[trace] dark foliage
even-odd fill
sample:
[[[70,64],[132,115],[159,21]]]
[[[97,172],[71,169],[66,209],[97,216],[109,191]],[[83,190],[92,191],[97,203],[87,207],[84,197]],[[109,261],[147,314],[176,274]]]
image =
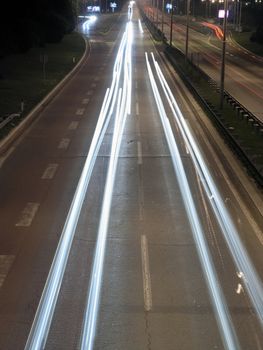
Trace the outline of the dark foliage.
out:
[[[261,25],[258,25],[256,32],[254,32],[251,36],[250,40],[253,42],[256,42],[263,45],[263,24],[259,24]]]
[[[27,0],[23,1],[19,0],[13,0],[12,2],[8,1],[5,5],[5,11],[1,11],[0,20],[0,56],[4,56],[10,53],[22,53],[34,46],[43,46],[47,43],[59,42],[65,34],[69,33],[75,28],[75,15],[72,6],[72,0]]]

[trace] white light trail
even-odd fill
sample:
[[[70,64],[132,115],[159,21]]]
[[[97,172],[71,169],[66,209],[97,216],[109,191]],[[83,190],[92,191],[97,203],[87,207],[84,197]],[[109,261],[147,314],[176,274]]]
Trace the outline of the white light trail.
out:
[[[127,45],[127,31],[131,32],[131,26],[128,26],[124,35],[117,56],[114,67],[112,83],[110,89],[107,89],[96,127],[90,147],[89,152],[82,171],[67,217],[47,279],[36,313],[25,347],[26,350],[39,350],[44,348],[46,343],[61,285],[67,262],[75,232],[81,210],[96,159],[104,136],[116,103],[117,92],[119,91],[119,84],[121,73],[123,69],[123,58],[126,46],[131,53],[130,45],[131,41],[131,34],[128,35],[129,40]],[[127,112],[127,107],[129,107],[130,99],[126,96],[131,93],[131,88],[127,80],[127,75],[131,79],[131,67],[130,69],[131,60],[127,63],[127,57],[125,63],[129,67],[125,69],[130,73],[124,75],[124,86],[120,111],[123,115],[123,121]],[[124,125],[124,121],[121,129],[118,125],[118,130],[121,132]],[[117,120],[121,117],[116,117]]]
[[[112,196],[116,173],[118,158],[121,144],[122,136],[127,116],[129,112],[131,96],[131,48],[132,40],[131,29],[132,31],[131,23],[128,23],[126,29],[127,33],[126,37],[124,59],[124,69],[123,73],[124,77],[123,88],[119,90],[117,108],[115,120],[112,144],[109,164],[104,192],[103,202],[97,239],[94,258],[90,280],[89,293],[85,313],[81,341],[81,350],[92,350],[94,343],[96,331],[96,324],[99,306],[100,293],[102,280],[103,268],[107,234],[111,205]]]
[[[169,148],[173,164],[188,217],[189,221],[197,247],[198,252],[202,268],[206,279],[210,294],[217,317],[218,324],[220,329],[225,348],[231,350],[240,348],[239,344],[229,313],[217,276],[216,272],[203,231],[194,202],[180,155],[172,130],[170,123],[165,111],[153,74],[148,58],[147,52],[146,54],[146,62],[152,88],[162,123]]]
[[[141,21],[142,20],[138,19],[139,29],[141,34],[145,33],[144,32],[142,26]]]
[[[208,197],[227,244],[238,270],[241,271],[244,277],[244,284],[251,301],[254,307],[262,327],[263,325],[263,293],[262,282],[257,273],[246,250],[241,241],[237,230],[229,214],[222,198],[217,188],[192,134],[166,81],[157,62],[152,55],[157,73],[169,104],[173,113],[175,119],[191,155],[200,178],[206,191]]]
[[[94,23],[97,19],[97,17],[95,16],[82,16],[82,19],[83,18],[87,18],[89,19],[85,21],[82,25],[82,29],[85,34],[87,34],[90,28],[90,24]],[[79,16],[80,18],[81,18],[81,16]]]

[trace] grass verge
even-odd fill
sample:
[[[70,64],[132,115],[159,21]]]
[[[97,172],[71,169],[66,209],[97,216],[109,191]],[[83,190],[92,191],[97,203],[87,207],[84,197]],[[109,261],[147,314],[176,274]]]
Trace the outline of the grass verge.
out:
[[[166,44],[165,54],[176,70],[180,75],[192,93],[196,96],[207,115],[218,129],[220,133],[233,150],[239,157],[246,167],[248,171],[254,178],[260,187],[263,188],[263,131],[262,126],[256,127],[248,122],[248,119],[240,117],[236,110],[224,100],[222,110],[220,107],[220,94],[216,85],[205,73],[201,71],[190,62],[185,60],[185,56],[178,50],[170,47]],[[150,20],[146,20],[145,23],[153,36],[156,30],[153,24],[149,25]]]
[[[9,129],[18,124],[22,118],[40,102],[64,77],[76,64],[82,56],[85,50],[85,42],[80,34],[73,32],[63,38],[62,42],[58,44],[49,44],[44,48],[34,48],[24,54],[11,55],[6,57],[0,61],[0,72],[1,76],[0,83],[0,92],[1,96],[0,111],[0,117],[4,117],[9,114],[21,112],[21,101],[24,101],[24,108],[23,112],[19,118],[14,119],[10,125],[0,130],[0,138],[7,134]]]
[[[209,110],[207,114],[217,127],[220,125],[219,130],[228,141],[232,140],[231,144],[233,148],[242,150],[251,165],[247,163],[249,170],[255,174],[259,183],[263,184],[263,141],[262,128],[252,126],[246,118],[242,118],[232,106],[225,101],[224,102],[222,110],[220,110],[220,94],[216,86],[211,86],[211,85],[205,75],[200,73],[195,67],[188,62],[186,62],[183,55],[175,50],[168,49],[170,59],[176,69],[180,71],[182,76],[188,83],[188,84],[203,103],[203,105],[207,105],[206,112]]]
[[[239,33],[234,31],[232,31],[232,36],[237,43],[255,54],[263,57],[263,45],[259,44],[255,42],[251,42],[250,39],[252,32],[243,32]]]

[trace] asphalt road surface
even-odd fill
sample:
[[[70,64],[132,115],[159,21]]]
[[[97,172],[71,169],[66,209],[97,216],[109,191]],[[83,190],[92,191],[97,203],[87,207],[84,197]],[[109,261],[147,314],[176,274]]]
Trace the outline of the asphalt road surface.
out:
[[[81,66],[72,78],[43,110],[28,131],[14,143],[1,158],[0,179],[1,232],[0,239],[0,350],[24,349],[63,228],[89,151],[106,92],[112,83],[118,50],[122,41],[126,50],[118,61],[121,68],[120,87],[113,112],[94,163],[94,167],[75,229],[72,244],[46,342],[33,349],[79,349],[83,343],[85,317],[92,334],[91,346],[87,349],[109,350],[231,349],[259,350],[263,348],[262,314],[263,242],[262,195],[229,150],[177,76],[156,49],[146,28],[139,21],[139,13],[135,6],[130,20],[124,10],[107,35],[90,32],[90,48]],[[162,72],[182,113],[182,120],[177,122],[167,100],[159,78],[157,65]],[[131,96],[131,111],[128,97],[122,105],[121,94]],[[102,278],[96,289],[91,288],[100,274]],[[129,32],[134,37],[129,52]],[[87,299],[93,308],[87,315]],[[125,109],[124,118],[119,112],[121,106]],[[100,238],[100,231],[105,232],[104,241]],[[93,295],[99,299],[90,302]]]
[[[226,91],[237,100],[258,118],[263,121],[262,107],[263,99],[263,90],[262,86],[263,76],[263,59],[246,50],[235,42],[230,35],[227,35],[225,61],[225,79],[224,86]],[[190,17],[189,24],[188,55],[189,59],[191,60],[211,77],[220,87],[222,56],[222,42],[221,38],[216,36],[216,32],[206,26],[212,23],[207,22],[202,22],[205,24],[199,26],[199,30],[195,30],[191,28],[192,24],[192,17]],[[174,18],[172,40],[174,46],[185,53],[186,39],[186,25],[182,24],[182,20],[178,16]],[[170,40],[170,16],[164,13],[163,25],[163,29],[167,39]],[[152,10],[153,9],[148,7],[144,9],[148,15],[157,24],[157,14],[156,9]],[[158,27],[162,28],[162,18],[161,11],[158,12]]]

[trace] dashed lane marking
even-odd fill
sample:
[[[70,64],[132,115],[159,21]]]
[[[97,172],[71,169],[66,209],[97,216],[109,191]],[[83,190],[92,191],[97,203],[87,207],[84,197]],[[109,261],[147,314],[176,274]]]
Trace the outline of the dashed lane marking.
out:
[[[59,149],[67,149],[69,145],[70,141],[70,139],[68,138],[62,138],[58,146]]]
[[[84,108],[79,108],[78,110],[77,108],[76,115],[83,115],[85,110]]]
[[[82,100],[82,104],[88,104],[89,102],[89,98],[85,98]]]
[[[13,262],[15,258],[15,256],[13,255],[0,255],[0,288],[1,288],[10,269]]]
[[[15,226],[20,227],[26,227],[30,226],[38,210],[40,204],[39,203],[29,202],[23,210],[18,221],[15,225]]]
[[[73,121],[69,124],[68,129],[69,130],[73,130],[77,129],[79,122],[77,121]]]
[[[149,260],[148,245],[147,238],[144,234],[141,237],[141,245],[142,265],[143,282],[144,296],[144,307],[146,311],[150,311],[152,308],[152,297],[151,284],[151,280],[149,264]]]
[[[140,141],[138,141],[137,144],[138,160],[138,165],[142,165],[143,161],[142,163],[142,146]]]
[[[54,176],[58,167],[58,164],[52,163],[50,165],[49,163],[43,174],[41,178],[42,179],[52,179]]]
[[[138,117],[139,113],[139,105],[137,101],[136,103],[136,114]]]

